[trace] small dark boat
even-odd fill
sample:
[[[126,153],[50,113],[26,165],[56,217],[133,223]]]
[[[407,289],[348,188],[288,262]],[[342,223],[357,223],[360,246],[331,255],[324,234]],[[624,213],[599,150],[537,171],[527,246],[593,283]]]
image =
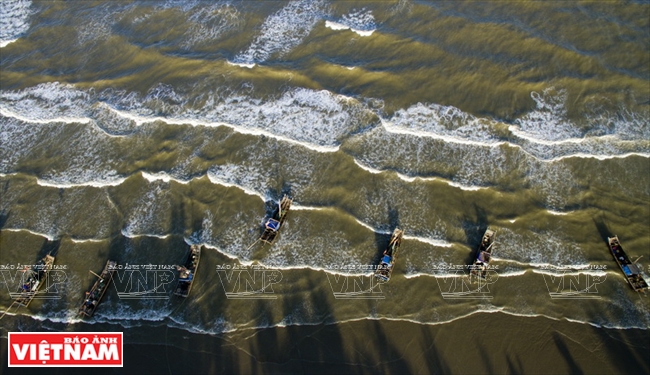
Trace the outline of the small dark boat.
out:
[[[641,275],[640,271],[635,263],[631,261],[623,249],[617,236],[612,237],[608,237],[608,243],[610,250],[614,258],[623,272],[626,279],[631,286],[636,291],[644,291],[648,289],[648,285]]]
[[[201,245],[191,245],[187,260],[184,266],[178,266],[176,267],[179,272],[179,280],[174,294],[179,296],[186,297],[188,296],[198,268],[201,252]]]
[[[93,273],[97,278],[90,290],[86,292],[85,299],[80,308],[79,313],[88,317],[92,317],[96,309],[107,290],[117,266],[117,261],[108,260],[101,274],[99,275]]]
[[[398,228],[396,228],[393,233],[387,248],[383,253],[382,258],[375,272],[375,277],[382,281],[388,282],[392,274],[399,250],[404,232]]]
[[[276,237],[281,227],[284,222],[289,211],[292,201],[293,200],[284,195],[277,209],[271,218],[269,218],[265,224],[265,228],[264,232],[260,238],[260,240],[268,244],[272,244]]]
[[[46,282],[49,272],[53,266],[55,258],[51,255],[47,255],[30,269],[25,269],[26,274],[23,278],[24,281],[16,294],[18,295],[14,303],[18,303],[19,305],[28,306],[30,302],[34,299],[39,290]]]
[[[492,257],[492,253],[495,237],[496,232],[492,230],[487,229],[484,234],[480,245],[477,251],[477,255],[473,264],[471,267],[471,273],[484,279],[486,278],[489,263]]]

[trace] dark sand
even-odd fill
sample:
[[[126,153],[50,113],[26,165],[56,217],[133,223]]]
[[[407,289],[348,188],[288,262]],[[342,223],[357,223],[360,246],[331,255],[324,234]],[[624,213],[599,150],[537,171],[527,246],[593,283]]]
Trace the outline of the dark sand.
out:
[[[650,373],[650,338],[647,330],[630,329],[622,330],[598,328],[588,325],[544,318],[527,318],[498,313],[482,313],[463,318],[448,324],[430,325],[381,320],[366,320],[335,325],[298,326],[270,329],[249,330],[217,336],[191,334],[182,330],[163,327],[133,328],[125,330],[124,367],[100,369],[99,373],[156,374],[288,373],[371,374],[409,373],[488,374],[494,373],[559,374],[637,374]],[[41,369],[7,367],[7,341],[5,337],[0,344],[4,374],[51,373],[55,374],[88,373],[88,369],[53,368]],[[104,324],[60,327],[69,330],[104,331],[117,330],[116,326]]]

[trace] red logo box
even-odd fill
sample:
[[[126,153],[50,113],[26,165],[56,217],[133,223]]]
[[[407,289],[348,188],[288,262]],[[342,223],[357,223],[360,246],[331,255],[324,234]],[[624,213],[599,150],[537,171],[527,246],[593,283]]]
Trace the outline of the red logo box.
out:
[[[9,367],[74,367],[78,366],[91,367],[123,367],[123,332],[86,332],[82,333],[70,332],[65,333],[39,332],[8,332]]]

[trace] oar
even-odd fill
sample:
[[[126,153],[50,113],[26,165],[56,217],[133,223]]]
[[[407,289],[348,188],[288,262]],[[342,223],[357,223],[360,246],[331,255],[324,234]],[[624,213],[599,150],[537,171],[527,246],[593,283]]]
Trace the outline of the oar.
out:
[[[246,249],[246,251],[250,250],[256,243],[260,241],[260,239],[258,239]]]
[[[91,270],[89,270],[90,273],[101,279],[103,279],[102,276],[99,275],[95,273]]]
[[[0,320],[5,316],[14,305],[15,303],[16,305],[17,301],[14,301],[0,317]]]

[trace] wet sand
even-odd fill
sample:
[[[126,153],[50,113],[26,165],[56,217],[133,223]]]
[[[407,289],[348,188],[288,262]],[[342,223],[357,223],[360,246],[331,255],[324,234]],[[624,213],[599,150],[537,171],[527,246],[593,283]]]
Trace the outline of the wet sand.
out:
[[[431,325],[381,320],[365,320],[334,325],[296,326],[241,331],[217,336],[189,333],[183,330],[163,327],[139,327],[125,330],[124,368],[99,369],[99,373],[155,374],[290,373],[337,374],[423,374],[430,373],[463,374],[521,373],[532,374],[638,374],[650,372],[650,339],[646,330],[629,329],[623,330],[599,328],[588,325],[539,317],[531,318],[513,316],[501,313],[480,313],[447,324]],[[5,337],[0,344],[4,374],[50,373],[54,374],[87,373],[89,369],[51,368],[47,369],[7,368],[7,342]],[[106,324],[64,326],[59,324],[43,324],[52,328],[83,331],[112,331],[117,327]]]

